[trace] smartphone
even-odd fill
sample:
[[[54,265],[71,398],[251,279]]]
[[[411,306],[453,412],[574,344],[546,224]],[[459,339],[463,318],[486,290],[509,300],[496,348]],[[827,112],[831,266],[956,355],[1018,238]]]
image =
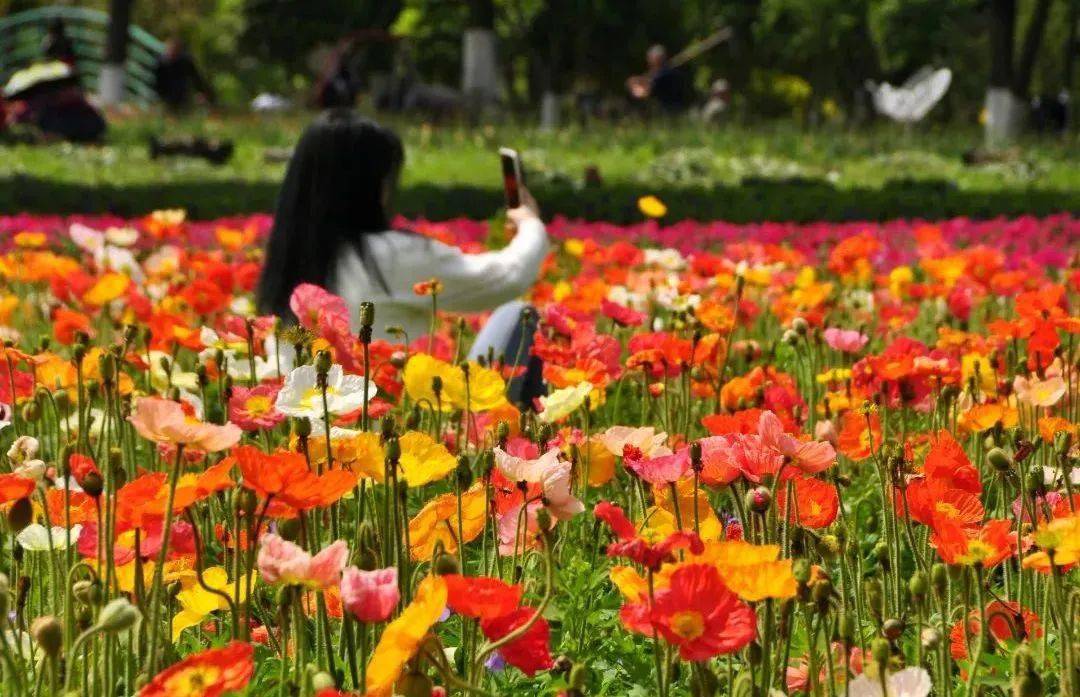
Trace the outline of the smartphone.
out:
[[[499,149],[506,202],[508,208],[518,208],[521,204],[520,188],[524,182],[522,166],[520,156],[516,150],[504,147]]]

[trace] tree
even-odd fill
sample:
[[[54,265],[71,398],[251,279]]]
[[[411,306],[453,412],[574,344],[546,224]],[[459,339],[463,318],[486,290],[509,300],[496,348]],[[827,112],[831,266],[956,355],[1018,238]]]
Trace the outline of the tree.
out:
[[[498,85],[497,40],[495,29],[495,0],[468,0],[468,22],[462,37],[462,91],[474,108],[497,101],[499,96]]]
[[[1015,55],[1018,8],[1018,0],[991,0],[989,4],[990,20],[990,66],[989,83],[986,95],[986,137],[992,143],[1001,143],[1012,139],[1019,134],[1024,122],[1033,72],[1042,42],[1052,0],[1035,0],[1020,49],[1019,56]]]
[[[105,53],[99,79],[99,96],[104,104],[115,104],[123,101],[125,94],[125,80],[129,33],[134,0],[109,0],[109,20],[107,30]]]

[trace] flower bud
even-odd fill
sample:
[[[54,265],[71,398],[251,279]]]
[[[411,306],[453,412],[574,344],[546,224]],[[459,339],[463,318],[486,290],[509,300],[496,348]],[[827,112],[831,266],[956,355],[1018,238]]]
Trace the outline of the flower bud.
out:
[[[335,682],[333,677],[330,673],[323,671],[317,671],[311,677],[311,682],[312,688],[316,694],[324,690],[333,690],[335,687]]]
[[[108,633],[117,633],[131,627],[140,620],[140,613],[126,598],[116,598],[105,605],[98,616],[97,627],[102,631]]]
[[[384,446],[384,452],[386,461],[390,463],[396,463],[399,461],[401,453],[400,443],[396,437],[387,440]]]
[[[410,672],[397,682],[395,691],[402,697],[431,697],[433,686],[431,679],[421,672]]]
[[[317,373],[324,376],[329,372],[332,362],[330,352],[324,349],[316,352],[315,361],[315,365]]]
[[[931,582],[936,594],[943,597],[946,592],[948,584],[948,569],[943,563],[935,563],[931,569]]]
[[[80,602],[86,605],[95,606],[100,603],[102,594],[100,584],[95,581],[87,580],[81,580],[74,583],[72,587],[73,596]]]
[[[792,321],[791,327],[799,336],[805,336],[809,329],[809,325],[806,319],[799,317],[795,317]]]
[[[311,435],[312,427],[310,421],[306,418],[293,418],[291,421],[292,431],[295,436],[305,438]]]
[[[747,492],[745,502],[747,507],[753,511],[759,513],[765,513],[768,509],[771,503],[771,493],[769,489],[763,486],[759,486]]]
[[[921,571],[915,571],[908,583],[909,591],[914,598],[921,598],[925,596],[929,589],[929,583],[925,573]]]
[[[35,641],[49,657],[55,658],[60,652],[63,645],[64,634],[62,624],[54,615],[40,616],[32,622],[30,632]]]
[[[994,447],[986,455],[987,459],[994,468],[1000,472],[1005,472],[1013,469],[1014,463],[1010,455],[1000,448]]]
[[[373,303],[367,301],[360,303],[359,310],[359,323],[361,327],[372,327],[375,319],[375,307]]]
[[[940,631],[933,627],[927,627],[922,630],[920,637],[920,640],[924,649],[933,650],[939,646],[942,638]]]
[[[458,559],[453,555],[447,553],[443,553],[437,557],[433,566],[434,573],[439,576],[460,574],[461,570]]]
[[[904,623],[900,620],[892,618],[885,621],[882,626],[882,634],[890,641],[895,641],[902,635],[904,628]]]
[[[471,486],[473,479],[473,474],[467,456],[460,456],[457,467],[455,471],[456,482],[460,490],[464,491]]]

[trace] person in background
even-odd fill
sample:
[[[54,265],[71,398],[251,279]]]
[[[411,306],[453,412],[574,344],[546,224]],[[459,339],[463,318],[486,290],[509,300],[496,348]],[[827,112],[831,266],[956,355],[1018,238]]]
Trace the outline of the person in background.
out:
[[[155,90],[169,111],[182,111],[190,107],[196,96],[200,96],[212,105],[216,99],[212,86],[203,77],[182,40],[174,36],[168,43],[154,70],[154,84]]]
[[[645,74],[632,76],[627,81],[627,87],[632,97],[639,100],[651,99],[656,102],[665,114],[679,114],[684,112],[691,106],[692,96],[687,80],[681,69],[669,64],[666,48],[658,44],[649,48],[646,55],[648,69]]]
[[[359,330],[359,304],[370,300],[375,306],[374,337],[393,340],[399,335],[386,327],[402,329],[410,341],[430,332],[431,298],[416,293],[414,287],[435,277],[442,286],[437,299],[440,309],[452,312],[494,311],[475,339],[470,356],[504,356],[508,364],[524,364],[529,358],[528,343],[533,337],[524,303],[518,299],[535,283],[549,248],[548,236],[533,199],[523,188],[521,206],[506,212],[516,231],[511,243],[499,250],[474,255],[413,232],[391,229],[393,195],[404,163],[403,144],[395,132],[340,108],[320,115],[302,136],[292,156],[279,196],[258,291],[259,311],[294,320],[289,303],[294,289],[303,282],[318,285],[343,298],[349,306],[353,332]],[[539,382],[539,363],[531,360],[526,378],[518,384],[518,397],[526,403]]]
[[[76,58],[74,46],[66,31],[66,26],[61,18],[57,17],[51,20],[42,41],[42,54],[46,59],[60,61],[74,67]]]
[[[350,64],[355,42],[355,38],[347,37],[340,41],[327,57],[323,73],[315,88],[314,101],[316,106],[321,109],[344,108],[355,106],[359,88],[359,82],[352,69]]]

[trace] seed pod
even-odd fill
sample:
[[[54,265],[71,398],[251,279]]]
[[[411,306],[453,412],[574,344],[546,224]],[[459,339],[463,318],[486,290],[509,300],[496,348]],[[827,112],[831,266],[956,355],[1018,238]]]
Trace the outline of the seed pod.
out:
[[[306,418],[293,418],[291,421],[291,425],[293,434],[300,438],[305,438],[311,435],[312,427],[310,421]]]
[[[908,584],[909,591],[914,598],[921,598],[925,596],[929,589],[929,583],[925,573],[921,571],[916,571],[912,576]]]
[[[460,574],[461,570],[458,559],[452,554],[444,553],[438,556],[433,566],[434,573],[439,576]]]
[[[30,632],[35,641],[49,657],[57,657],[63,645],[64,633],[62,623],[54,616],[49,615],[39,617],[32,622]]]
[[[1014,464],[1010,455],[1000,448],[994,447],[986,455],[987,459],[994,468],[1000,472],[1005,472],[1013,469]]]
[[[887,619],[882,626],[882,634],[890,641],[896,641],[902,634],[904,629],[904,625],[902,621],[897,619]]]
[[[332,364],[332,360],[329,351],[324,349],[317,352],[315,358],[315,365],[317,373],[325,376],[329,371]]]
[[[939,596],[943,596],[946,592],[948,584],[948,571],[946,566],[941,563],[935,563],[931,569],[931,580],[935,593]]]
[[[97,626],[103,633],[117,633],[133,626],[140,618],[140,613],[126,598],[117,598],[108,603],[101,611],[98,617]]]
[[[375,305],[371,302],[365,301],[360,304],[359,309],[359,322],[361,327],[372,327],[375,319]]]

